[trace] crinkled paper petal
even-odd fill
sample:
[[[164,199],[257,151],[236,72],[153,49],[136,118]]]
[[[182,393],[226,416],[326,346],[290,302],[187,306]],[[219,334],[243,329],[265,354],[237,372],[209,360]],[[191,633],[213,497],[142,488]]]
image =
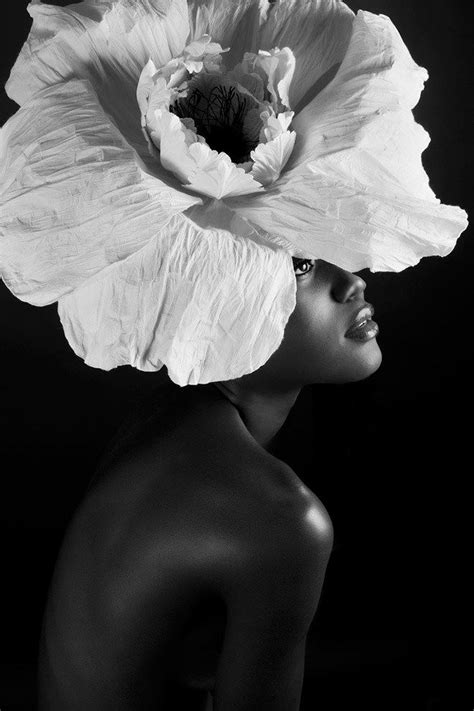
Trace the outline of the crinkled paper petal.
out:
[[[428,73],[415,64],[395,27],[388,18],[360,11],[354,22],[354,33],[346,56],[334,80],[295,117],[292,126],[297,134],[296,144],[285,173],[275,185],[246,202],[237,198],[229,201],[233,208],[258,227],[275,236],[280,245],[285,240],[295,255],[325,259],[351,271],[368,267],[373,271],[399,271],[418,262],[422,257],[448,254],[467,225],[466,213],[458,207],[442,205],[432,192],[421,162],[421,154],[428,143],[428,135],[414,120],[411,110],[418,100]]]
[[[258,40],[258,48],[270,51],[274,47],[289,47],[295,55],[296,61],[295,73],[289,89],[289,106],[296,111],[300,110],[310,95],[314,95],[329,81],[345,56],[351,35],[354,14],[341,0],[276,0],[269,11],[267,22],[263,24]]]
[[[279,108],[281,102],[282,106],[290,107],[289,94],[289,89],[294,75],[295,67],[295,57],[292,51],[288,47],[284,47],[282,50],[274,48],[269,52],[265,50],[259,52],[256,58],[256,65],[266,73],[267,77],[267,88],[272,99],[273,106]]]
[[[126,258],[153,238],[172,216],[199,202],[200,198],[175,190],[143,171],[137,163],[138,158],[102,109],[88,81],[72,81],[42,90],[23,106],[0,130],[0,270],[5,283],[18,298],[36,305],[51,303],[89,277],[113,263]]]
[[[192,131],[185,129],[180,120],[177,116],[166,111],[156,111],[160,132],[160,159],[163,166],[174,173],[183,184],[188,188],[206,196],[219,199],[223,197],[235,195],[243,195],[263,190],[263,186],[241,168],[237,167],[226,153],[213,150],[204,142],[191,141],[190,135]]]
[[[279,176],[283,168],[287,162],[292,152],[296,137],[295,131],[284,131],[273,139],[266,143],[260,143],[251,153],[251,157],[254,162],[251,171],[252,176],[260,183],[265,186],[274,182]]]
[[[259,35],[260,27],[267,17],[266,0],[189,0],[189,15],[192,38],[198,38],[204,34],[208,34],[224,48],[230,48],[228,52],[223,55],[223,63],[231,70],[242,58],[245,51],[257,52],[259,48]]]
[[[59,300],[59,312],[66,336],[72,348],[88,365],[106,370],[128,364],[145,371],[158,370],[164,363],[172,380],[180,385],[203,383],[236,378],[255,370],[265,363],[281,342],[287,321],[294,308],[296,286],[291,258],[285,251],[252,239],[252,230],[229,212],[232,220],[227,219],[229,230],[217,226],[204,228],[186,215],[176,215],[159,234],[127,259],[111,265]],[[200,211],[203,225],[212,221],[204,212],[205,208],[196,207],[189,212]]]
[[[33,0],[28,7],[33,23],[29,36],[18,57],[6,86],[7,95],[21,105],[40,89],[75,78],[88,79],[95,89],[105,110],[112,116],[119,129],[147,163],[152,164],[140,126],[140,116],[135,93],[141,71],[150,58],[160,67],[183,51],[189,31],[187,0],[90,0],[62,7],[44,4],[39,0]]]

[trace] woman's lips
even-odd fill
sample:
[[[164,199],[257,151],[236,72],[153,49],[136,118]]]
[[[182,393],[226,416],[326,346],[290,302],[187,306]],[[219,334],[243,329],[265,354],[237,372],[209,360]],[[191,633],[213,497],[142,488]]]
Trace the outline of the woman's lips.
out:
[[[357,313],[356,316],[351,325],[345,334],[346,338],[362,341],[367,341],[376,337],[379,332],[379,328],[376,322],[371,319],[374,314],[374,307],[370,304],[365,304]]]

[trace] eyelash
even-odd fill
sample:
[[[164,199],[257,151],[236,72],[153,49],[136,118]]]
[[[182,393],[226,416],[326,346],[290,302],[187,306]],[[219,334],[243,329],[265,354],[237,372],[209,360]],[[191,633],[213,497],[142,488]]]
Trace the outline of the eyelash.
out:
[[[314,268],[316,260],[312,259],[306,259],[294,258],[294,264],[295,276],[298,277],[303,276],[310,272]],[[297,270],[302,268],[302,265],[310,265],[310,269],[308,269],[301,274],[296,274]]]

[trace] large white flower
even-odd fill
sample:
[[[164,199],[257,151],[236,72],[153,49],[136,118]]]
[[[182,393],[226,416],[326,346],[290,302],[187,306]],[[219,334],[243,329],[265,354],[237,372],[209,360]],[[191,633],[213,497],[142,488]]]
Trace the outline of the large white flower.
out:
[[[21,108],[0,130],[0,264],[3,280],[16,296],[37,306],[59,301],[59,313],[69,344],[90,365],[107,370],[126,363],[143,370],[157,370],[165,363],[172,379],[181,385],[234,378],[259,368],[278,347],[295,303],[296,284],[290,256],[325,259],[352,271],[362,269],[399,271],[429,255],[447,255],[468,223],[462,209],[441,204],[431,190],[420,160],[429,138],[412,116],[428,73],[415,64],[395,27],[386,16],[360,11],[356,15],[340,0],[148,0],[87,0],[62,8],[32,0],[28,9],[33,18],[32,30],[14,66],[6,90]]]

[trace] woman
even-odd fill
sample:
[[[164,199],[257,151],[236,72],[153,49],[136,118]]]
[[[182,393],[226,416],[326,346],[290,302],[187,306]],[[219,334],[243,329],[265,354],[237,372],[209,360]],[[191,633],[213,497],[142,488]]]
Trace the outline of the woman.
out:
[[[71,523],[57,563],[44,620],[40,662],[40,708],[49,711],[68,709],[205,709],[208,691],[214,696],[214,709],[267,709],[286,711],[299,708],[303,680],[306,633],[315,614],[332,545],[331,521],[322,503],[286,464],[271,454],[275,439],[302,387],[310,383],[348,382],[366,378],[380,366],[381,357],[372,307],[364,301],[365,282],[359,277],[321,260],[295,260],[298,303],[289,321],[282,345],[261,369],[235,380],[181,389],[171,383],[157,394],[147,417],[136,423],[132,439],[114,454],[100,469]]]
[[[16,296],[39,306],[56,301],[68,342],[87,364],[107,370],[126,364],[149,372],[165,367],[173,382],[125,436],[127,445],[104,462],[70,525],[55,572],[43,628],[40,671],[40,703],[44,709],[121,709],[204,705],[212,690],[215,709],[297,709],[301,691],[305,636],[315,613],[331,546],[331,525],[324,507],[289,468],[272,454],[278,432],[303,384],[345,382],[368,377],[381,363],[371,308],[363,299],[364,282],[351,274],[363,269],[399,271],[429,255],[448,255],[467,222],[463,210],[439,204],[419,160],[427,139],[411,114],[428,74],[416,65],[388,17],[352,11],[342,2],[194,0],[87,0],[63,8],[32,2],[33,28],[5,88],[21,107],[2,129],[1,252],[2,279]]]

